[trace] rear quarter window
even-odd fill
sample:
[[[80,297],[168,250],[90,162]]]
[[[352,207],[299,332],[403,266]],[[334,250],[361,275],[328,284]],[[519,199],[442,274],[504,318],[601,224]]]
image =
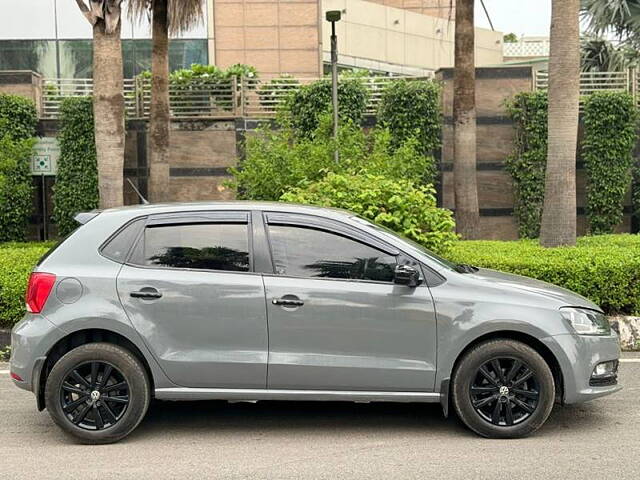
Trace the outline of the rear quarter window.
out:
[[[142,218],[133,221],[126,225],[114,234],[103,246],[100,251],[102,255],[109,259],[119,263],[123,263],[127,260],[128,254],[143,228],[146,220]]]

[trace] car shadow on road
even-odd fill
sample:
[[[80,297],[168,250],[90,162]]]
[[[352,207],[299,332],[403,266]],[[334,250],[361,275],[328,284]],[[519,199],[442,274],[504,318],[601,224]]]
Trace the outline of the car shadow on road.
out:
[[[408,434],[427,433],[432,437],[443,435],[459,434],[463,436],[476,436],[466,429],[452,412],[448,418],[444,418],[440,404],[400,403],[383,403],[361,404],[342,402],[287,402],[263,401],[255,403],[230,403],[219,401],[187,402],[166,402],[154,401],[151,406],[145,420],[132,436],[134,441],[171,432],[173,437],[208,430],[229,433],[274,432],[289,431],[293,433],[302,431],[331,432],[338,436],[370,430],[380,432],[387,430],[396,433],[400,430]],[[536,435],[550,435],[568,431],[585,434],[585,430],[598,429],[606,420],[598,414],[599,410],[594,406],[587,404],[578,406],[556,406],[547,423]]]

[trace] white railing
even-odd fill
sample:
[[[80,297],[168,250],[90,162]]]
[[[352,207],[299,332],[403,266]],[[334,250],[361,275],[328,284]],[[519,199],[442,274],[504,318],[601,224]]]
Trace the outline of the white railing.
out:
[[[172,118],[187,119],[232,117],[267,118],[274,117],[292,93],[302,86],[318,80],[314,78],[277,77],[256,79],[250,78],[196,82],[170,85],[170,109]],[[89,79],[46,79],[44,83],[43,96],[43,118],[58,118],[61,101],[67,96],[88,96],[93,94],[93,81]],[[151,89],[150,80],[138,78],[124,80],[125,107],[128,118],[149,118],[151,103]],[[426,77],[360,77],[369,94],[365,113],[371,115],[376,113],[384,90],[389,83],[404,78],[411,80],[424,80]]]
[[[583,96],[602,91],[627,91],[635,95],[636,90],[635,85],[637,76],[635,70],[629,70],[621,72],[582,72],[580,75],[580,94]],[[547,90],[549,83],[549,76],[547,71],[538,71],[534,73],[534,83],[536,89]]]

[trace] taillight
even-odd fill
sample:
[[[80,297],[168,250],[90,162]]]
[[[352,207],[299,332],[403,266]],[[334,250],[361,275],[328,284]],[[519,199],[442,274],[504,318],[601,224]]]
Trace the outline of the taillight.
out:
[[[33,272],[30,276],[26,293],[26,307],[29,312],[34,313],[40,313],[42,310],[48,298],[56,279],[55,274],[37,272]]]

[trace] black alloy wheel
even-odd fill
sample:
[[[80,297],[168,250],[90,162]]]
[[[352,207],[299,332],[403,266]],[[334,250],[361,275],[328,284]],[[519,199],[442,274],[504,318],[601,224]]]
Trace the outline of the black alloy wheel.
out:
[[[68,418],[74,425],[87,430],[100,430],[112,427],[122,418],[129,404],[129,386],[123,374],[115,367],[108,363],[100,361],[83,362],[68,372],[60,389],[60,400],[62,409]]]
[[[474,409],[483,419],[497,426],[512,426],[524,421],[534,413],[539,403],[540,391],[539,383],[530,367],[525,363],[515,358],[504,357],[492,359],[480,366],[471,385],[469,391]]]

